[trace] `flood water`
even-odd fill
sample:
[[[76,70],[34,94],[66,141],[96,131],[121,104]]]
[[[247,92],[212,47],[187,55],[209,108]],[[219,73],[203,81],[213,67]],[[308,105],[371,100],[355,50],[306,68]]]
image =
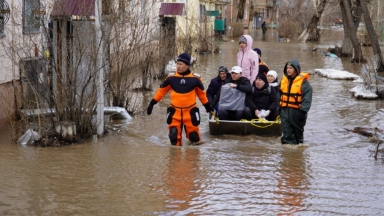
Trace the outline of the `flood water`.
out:
[[[129,122],[114,121],[113,128],[106,137],[77,145],[54,148],[24,147],[4,140],[7,135],[3,128],[0,149],[0,215],[382,215],[384,211],[384,163],[372,157],[375,146],[366,137],[344,130],[359,126],[384,128],[381,120],[384,113],[384,103],[380,100],[356,100],[348,91],[358,84],[348,81],[327,79],[315,74],[310,79],[313,89],[313,101],[304,132],[305,144],[298,146],[282,146],[278,137],[240,136],[209,136],[208,115],[202,111],[201,135],[206,144],[199,146],[172,147],[169,143],[165,118],[166,108],[169,103],[169,96],[156,105],[151,116],[144,114],[136,116]],[[262,40],[260,31],[249,32],[255,39],[254,46],[262,49],[262,58],[272,69],[277,71],[280,79],[286,61],[295,58],[299,59],[303,71],[312,71],[317,68],[331,68],[359,72],[359,67],[349,64],[349,60],[332,59],[322,56],[320,52],[304,51],[316,47],[322,49],[335,44],[341,45],[342,31],[332,32],[323,42],[300,44],[295,42],[281,43],[270,39]],[[223,64],[230,68],[235,65],[238,43],[236,37],[233,42],[218,42],[221,53],[198,56],[198,67],[196,71],[201,75],[207,88],[210,79],[216,76],[218,67]],[[145,95],[142,106],[144,111],[155,90]]]

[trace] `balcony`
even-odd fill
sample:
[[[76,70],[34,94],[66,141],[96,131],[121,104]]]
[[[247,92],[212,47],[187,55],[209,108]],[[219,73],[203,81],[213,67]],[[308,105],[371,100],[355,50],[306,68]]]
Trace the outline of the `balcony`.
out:
[[[281,4],[281,0],[267,0],[266,3],[266,7],[270,7],[279,6]],[[275,6],[274,4],[275,1]]]

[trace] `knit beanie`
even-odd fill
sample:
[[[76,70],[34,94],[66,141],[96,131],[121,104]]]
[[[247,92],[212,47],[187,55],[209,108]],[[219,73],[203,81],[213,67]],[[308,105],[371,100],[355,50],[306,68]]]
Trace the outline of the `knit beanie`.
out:
[[[239,40],[239,43],[242,42],[246,44],[247,44],[247,39],[243,36],[241,36]]]
[[[220,66],[218,70],[219,73],[222,72],[228,73],[228,71],[227,67],[223,66]]]
[[[270,75],[274,76],[275,79],[277,79],[277,75],[278,76],[276,71],[272,70],[269,70],[267,74],[267,76]]]
[[[259,54],[261,58],[262,55],[262,53],[261,50],[259,48],[254,48],[253,50]]]
[[[256,77],[256,79],[260,79],[264,81],[265,84],[269,84],[268,83],[267,79],[265,75],[261,73],[259,73]]]
[[[177,61],[180,61],[184,63],[189,66],[190,65],[190,61],[191,59],[190,55],[186,53],[183,53],[179,55],[177,59]]]

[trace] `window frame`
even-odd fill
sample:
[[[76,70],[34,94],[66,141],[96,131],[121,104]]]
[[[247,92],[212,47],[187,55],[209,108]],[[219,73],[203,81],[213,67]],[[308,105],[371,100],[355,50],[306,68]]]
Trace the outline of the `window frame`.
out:
[[[39,10],[40,12],[41,1],[39,0],[23,0],[23,4],[22,11],[23,16],[22,20],[23,34],[37,34],[41,32],[40,28],[40,24],[33,24],[37,26],[32,26],[32,24],[28,23],[27,18],[32,19],[40,15],[35,15],[34,17],[33,11]],[[33,4],[33,3],[37,3],[38,6],[36,8],[32,8]],[[29,6],[29,8],[27,8],[25,7]],[[28,16],[27,14],[28,12]]]
[[[2,17],[4,25],[0,25],[0,38],[6,37],[5,36],[5,24],[4,22],[5,18],[3,15]],[[1,5],[4,4],[4,1],[6,6],[8,6],[7,2],[6,1],[7,0],[0,0],[0,3]]]

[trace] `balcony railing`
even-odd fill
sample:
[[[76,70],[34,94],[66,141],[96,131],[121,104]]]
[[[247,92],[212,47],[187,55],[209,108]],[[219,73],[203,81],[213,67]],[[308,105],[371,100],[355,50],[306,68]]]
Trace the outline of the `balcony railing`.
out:
[[[274,0],[267,0],[266,5],[268,7],[273,7],[273,4]]]

